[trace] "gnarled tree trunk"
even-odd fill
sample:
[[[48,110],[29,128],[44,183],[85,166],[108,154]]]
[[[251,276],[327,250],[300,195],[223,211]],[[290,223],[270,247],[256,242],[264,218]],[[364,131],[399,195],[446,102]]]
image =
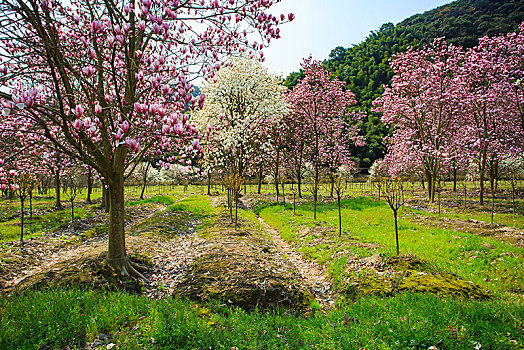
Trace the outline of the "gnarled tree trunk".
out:
[[[144,269],[130,261],[126,253],[125,238],[125,209],[124,186],[124,179],[123,174],[115,174],[109,187],[109,228],[108,247],[107,262],[117,270],[124,276],[131,276],[141,278],[145,277],[139,272]]]

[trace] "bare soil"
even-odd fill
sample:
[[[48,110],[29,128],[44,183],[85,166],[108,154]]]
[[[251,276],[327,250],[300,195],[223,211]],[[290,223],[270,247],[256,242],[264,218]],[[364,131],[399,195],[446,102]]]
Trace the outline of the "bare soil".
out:
[[[105,253],[107,246],[107,229],[93,230],[107,220],[107,214],[100,210],[95,216],[76,225],[76,229],[62,229],[27,241],[22,249],[17,241],[5,244],[1,251],[2,257],[1,292],[6,295],[30,288],[76,287],[112,290],[121,289],[131,292],[142,293],[154,298],[175,296],[197,300],[217,300],[249,310],[255,308],[285,309],[297,314],[310,311],[312,297],[302,275],[295,271],[296,267],[275,245],[263,227],[257,222],[250,219],[239,219],[240,227],[233,226],[226,210],[219,208],[219,214],[204,223],[197,216],[184,212],[172,211],[157,203],[127,207],[126,242],[129,257],[150,269],[145,273],[146,281],[123,279],[110,267],[105,264]],[[213,200],[215,206],[224,205],[223,197],[218,197]]]

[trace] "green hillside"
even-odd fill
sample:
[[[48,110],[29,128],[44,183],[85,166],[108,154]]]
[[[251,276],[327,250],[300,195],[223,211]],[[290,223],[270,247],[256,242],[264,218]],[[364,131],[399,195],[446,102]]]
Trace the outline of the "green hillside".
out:
[[[355,93],[358,103],[358,108],[370,112],[362,129],[362,133],[367,139],[367,146],[355,149],[354,154],[360,161],[360,167],[368,168],[375,159],[382,157],[385,148],[382,139],[388,132],[380,120],[380,115],[371,112],[372,101],[383,93],[383,84],[389,84],[393,74],[387,61],[395,54],[404,51],[407,47],[428,43],[437,37],[446,37],[449,43],[472,48],[477,42],[478,38],[486,35],[490,36],[516,30],[519,24],[524,21],[524,0],[459,0],[430,11],[412,16],[396,25],[389,23],[383,24],[378,31],[374,31],[361,43],[348,48],[338,47],[332,50],[324,65],[339,79],[347,83],[347,87]],[[290,88],[297,84],[302,76],[302,72],[289,74],[285,83]]]

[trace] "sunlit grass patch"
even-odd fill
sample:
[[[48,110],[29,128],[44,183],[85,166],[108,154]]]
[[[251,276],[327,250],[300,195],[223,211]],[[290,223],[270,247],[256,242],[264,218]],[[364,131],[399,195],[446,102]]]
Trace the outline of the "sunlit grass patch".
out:
[[[24,238],[29,238],[37,236],[42,233],[55,231],[64,225],[68,225],[71,221],[71,209],[67,209],[34,216],[31,220],[27,214],[25,219]],[[10,241],[19,239],[20,235],[20,226],[21,222],[20,217],[0,224],[0,241]],[[90,210],[83,208],[75,208],[75,220],[95,215]]]
[[[282,206],[272,206],[264,208],[259,212],[265,221],[279,229],[283,238],[296,246],[305,256],[326,264],[333,273],[336,280],[343,279],[336,274],[344,274],[338,260],[345,256],[353,254],[364,257],[379,253],[385,256],[393,256],[395,252],[394,223],[391,210],[386,205],[364,198],[356,198],[342,201],[342,223],[343,235],[339,238],[335,229],[338,224],[338,212],[335,204],[320,204],[316,223],[313,219],[310,204],[297,207],[297,215]],[[492,291],[509,291],[520,294],[524,288],[523,264],[524,260],[524,249],[501,242],[490,237],[480,237],[476,235],[457,232],[451,230],[421,225],[401,217],[399,221],[400,250],[401,254],[415,255],[427,261],[441,271],[450,272]],[[360,243],[371,244],[368,248]],[[325,227],[330,227],[331,231],[326,231]]]
[[[174,210],[185,211],[190,212],[196,215],[202,216],[206,216],[214,214],[214,209],[211,205],[207,196],[201,195],[192,195],[188,197],[181,200],[176,203],[169,206],[167,210]]]
[[[515,349],[523,345],[523,304],[496,300],[480,302],[407,293],[388,298],[369,297],[345,304],[325,315],[320,314],[298,317],[279,313],[258,311],[248,312],[218,303],[199,304],[175,299],[152,300],[145,297],[121,292],[105,292],[73,290],[50,290],[39,292],[29,292],[9,298],[0,298],[0,348],[40,348],[45,344],[51,348],[82,347],[91,342],[100,334],[108,334],[107,342],[126,349],[161,349],[165,348],[188,349],[202,348],[225,349],[320,349],[426,349],[432,346],[449,349],[472,349],[475,342],[488,349]]]
[[[131,201],[126,203],[128,206],[132,206],[149,203],[155,203],[167,205],[170,205],[174,203],[182,197],[180,196],[173,195],[169,194],[171,195],[156,195],[152,197],[142,200],[135,201]]]

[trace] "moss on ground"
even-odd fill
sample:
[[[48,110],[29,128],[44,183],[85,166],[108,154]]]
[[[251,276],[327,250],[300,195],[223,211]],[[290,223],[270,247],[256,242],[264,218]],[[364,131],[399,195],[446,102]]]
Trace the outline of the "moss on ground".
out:
[[[470,299],[483,300],[492,297],[491,293],[470,281],[465,280],[451,273],[438,271],[428,263],[414,256],[401,256],[382,259],[379,257],[374,259],[373,263],[366,263],[366,258],[359,264],[353,263],[352,267],[346,271],[347,275],[345,283],[341,288],[342,294],[353,299],[366,296],[391,296],[400,292],[413,292],[428,293],[440,296],[449,296]]]
[[[432,273],[428,274],[424,273],[420,273],[416,274],[411,274],[402,280],[398,287],[398,291],[405,291],[429,293],[441,296],[452,296],[480,300],[486,299],[491,297],[489,292],[476,285],[472,282],[464,280],[450,273]]]
[[[94,226],[93,228],[87,230],[82,234],[87,238],[91,238],[95,236],[98,236],[106,234],[109,232],[109,225],[106,223],[102,223],[104,224],[99,224]]]

